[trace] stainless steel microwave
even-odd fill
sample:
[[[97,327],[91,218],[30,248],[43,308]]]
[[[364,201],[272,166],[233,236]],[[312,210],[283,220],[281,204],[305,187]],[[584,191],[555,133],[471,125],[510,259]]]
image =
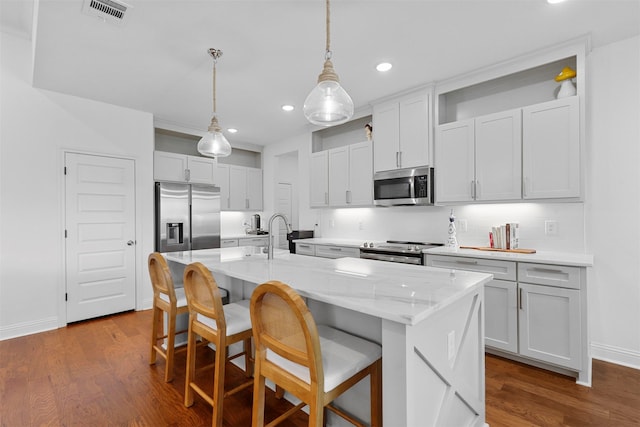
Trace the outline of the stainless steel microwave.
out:
[[[374,205],[381,206],[433,205],[434,201],[434,185],[433,181],[434,173],[433,168],[429,167],[419,167],[393,170],[380,172],[376,172],[374,176]]]

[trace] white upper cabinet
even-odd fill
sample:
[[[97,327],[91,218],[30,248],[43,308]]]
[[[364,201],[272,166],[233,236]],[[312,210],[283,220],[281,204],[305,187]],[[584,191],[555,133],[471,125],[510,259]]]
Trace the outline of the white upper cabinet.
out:
[[[523,183],[525,199],[566,198],[580,197],[580,145],[579,122],[579,99],[576,95],[549,102],[523,108]]]
[[[369,206],[373,204],[373,151],[371,142],[366,141],[358,144],[349,145],[349,197],[347,203],[351,206]]]
[[[229,165],[223,164],[218,163],[216,170],[216,177],[215,179],[216,185],[220,187],[221,205],[221,210],[230,210],[230,178]]]
[[[582,181],[585,165],[583,161],[584,108],[579,99],[585,99],[585,64],[587,40],[578,40],[486,68],[479,71],[438,83],[435,88],[436,107],[435,112],[436,125],[434,148],[436,203],[565,199],[573,202],[582,198]],[[572,81],[576,87],[576,95],[557,99],[560,85],[553,79],[565,66],[576,70],[576,76]]]
[[[517,200],[521,198],[522,176],[521,168],[522,148],[521,123],[521,109],[507,111],[483,116],[475,119],[476,179],[474,187],[476,200],[496,201],[509,200]]]
[[[262,169],[256,168],[246,168],[247,178],[247,209],[254,211],[263,209],[263,186]]]
[[[329,204],[332,206],[338,206],[347,204],[349,187],[349,146],[345,146],[329,150],[328,155],[329,176],[329,181],[328,185],[329,189]]]
[[[365,128],[371,121],[372,116],[365,116],[340,125],[314,132],[312,136],[312,152],[310,156],[310,207],[336,207],[373,206],[373,143],[369,140],[364,140],[367,136]]]
[[[328,177],[327,184],[312,183],[312,187],[316,188],[318,206],[327,206],[320,204],[323,199],[321,188],[326,187],[329,195],[325,196],[329,206],[336,207],[361,206],[371,206],[373,202],[372,144],[368,141],[324,151],[327,164]],[[322,167],[322,157],[315,153],[318,169]],[[316,176],[313,181],[319,180]]]
[[[259,211],[263,209],[262,170],[257,168],[253,168],[233,165],[229,165],[229,205],[227,210],[236,211]]]
[[[325,207],[329,205],[328,172],[328,151],[321,151],[311,154],[310,171],[310,207]]]
[[[215,185],[215,175],[216,163],[215,159],[160,151],[154,151],[154,179],[160,181],[170,181],[206,184]]]
[[[189,171],[189,183],[211,184],[218,185],[215,181],[216,163],[217,163],[215,159],[211,158],[192,156],[187,156],[187,167]]]
[[[425,89],[396,99],[373,106],[374,171],[380,171],[421,166],[426,166],[430,164],[431,92]]]
[[[474,194],[473,185],[475,178],[475,132],[474,119],[445,124],[436,129],[435,154],[437,161],[435,169],[435,193],[437,202],[447,202],[474,201]]]

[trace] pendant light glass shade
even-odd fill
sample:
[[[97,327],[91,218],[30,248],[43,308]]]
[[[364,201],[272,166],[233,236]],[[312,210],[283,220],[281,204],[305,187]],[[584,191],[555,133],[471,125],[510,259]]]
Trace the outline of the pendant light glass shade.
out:
[[[331,126],[343,123],[347,121],[352,117],[354,110],[354,105],[352,99],[340,85],[338,75],[336,74],[331,61],[330,38],[330,7],[329,0],[326,0],[326,48],[324,68],[318,79],[318,84],[310,93],[305,100],[303,108],[303,112],[307,120],[313,124],[323,126]]]
[[[307,97],[304,103],[303,112],[308,121],[315,125],[330,126],[340,124],[349,120],[352,116],[354,112],[354,105],[352,100],[345,90],[341,87],[338,80],[328,79],[322,80],[320,76],[318,84],[310,93]]]
[[[232,150],[231,145],[223,135],[216,116],[216,66],[217,60],[222,54],[222,50],[213,49],[209,49],[208,53],[214,58],[213,75],[213,116],[207,132],[200,140],[197,145],[197,150],[201,155],[209,157],[225,157],[230,155]]]
[[[203,155],[209,157],[225,157],[230,155],[232,150],[230,143],[227,140],[222,133],[217,121],[217,118],[214,116],[208,131],[199,141],[197,147],[198,152]]]

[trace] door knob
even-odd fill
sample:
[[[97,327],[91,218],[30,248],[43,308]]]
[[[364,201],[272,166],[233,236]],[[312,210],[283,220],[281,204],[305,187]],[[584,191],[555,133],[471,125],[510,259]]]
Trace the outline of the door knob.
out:
[[[127,240],[127,245],[130,246],[134,245],[135,242],[133,240],[129,240],[128,242]]]

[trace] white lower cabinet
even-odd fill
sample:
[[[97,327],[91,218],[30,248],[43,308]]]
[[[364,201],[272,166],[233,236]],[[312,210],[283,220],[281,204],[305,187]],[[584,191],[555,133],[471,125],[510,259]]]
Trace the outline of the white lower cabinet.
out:
[[[269,238],[268,236],[261,236],[259,237],[243,237],[238,239],[238,246],[268,246]]]
[[[340,246],[316,245],[315,252],[315,256],[320,257],[329,258],[333,258],[354,257],[359,258],[360,254],[359,248]]]
[[[508,281],[494,279],[485,285],[485,345],[514,353],[518,353],[518,321],[517,298],[517,283]]]
[[[237,247],[238,245],[238,239],[221,239],[220,244],[220,248]]]
[[[315,256],[315,245],[306,243],[302,243],[298,242],[296,244],[296,254],[302,255]]]
[[[519,288],[520,295],[519,354],[577,370],[582,369],[581,348],[580,291],[532,284],[520,283]]]
[[[485,285],[485,346],[523,357],[527,359],[544,362],[576,371],[580,374],[585,370],[585,376],[591,375],[583,362],[588,359],[586,332],[586,308],[585,269],[581,267],[553,265],[452,256],[426,254],[426,266],[491,273],[495,278]]]
[[[296,254],[336,259],[334,258],[352,257],[359,258],[360,254],[359,248],[346,246],[319,244],[313,244],[298,242],[296,244]]]

